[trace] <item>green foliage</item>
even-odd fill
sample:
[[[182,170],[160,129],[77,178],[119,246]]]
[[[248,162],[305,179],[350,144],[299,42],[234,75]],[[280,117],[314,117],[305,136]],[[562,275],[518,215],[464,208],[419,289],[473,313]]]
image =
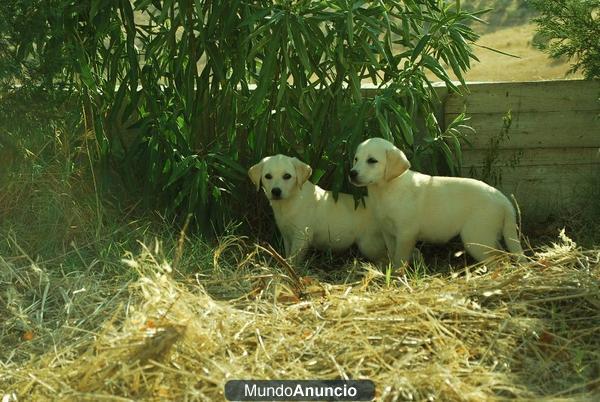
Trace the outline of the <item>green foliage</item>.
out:
[[[16,84],[50,87],[57,83],[55,79],[63,73],[70,56],[65,41],[68,34],[61,23],[63,16],[68,15],[69,10],[59,8],[63,3],[59,0],[3,0],[0,5],[0,88],[4,91]],[[64,77],[63,82],[68,82],[68,78]]]
[[[581,70],[587,79],[600,79],[600,0],[529,0],[530,4],[540,12],[541,16],[533,20],[538,24],[537,34],[547,39],[538,43],[539,47],[547,52],[553,58],[567,57],[569,59],[575,59],[570,72],[575,72]]]
[[[89,0],[13,1],[0,7],[4,12],[11,7],[22,12],[15,18],[3,18],[9,52],[22,69],[19,75],[37,77],[37,82],[78,88],[82,105],[86,133],[93,133],[97,141],[97,156],[110,171],[116,171],[128,190],[140,192],[143,203],[185,216],[192,211],[204,233],[222,229],[231,219],[240,219],[240,211],[246,211],[251,188],[245,170],[265,155],[283,153],[296,156],[313,166],[313,181],[336,191],[349,190],[345,178],[350,156],[358,143],[367,137],[382,136],[403,147],[418,170],[453,173],[460,164],[460,137],[465,119],[463,114],[448,127],[442,127],[436,119],[436,93],[425,75],[429,70],[453,91],[458,90],[443,67],[448,66],[464,84],[463,75],[475,58],[469,45],[478,38],[467,23],[478,20],[478,12],[464,12],[458,3],[435,0],[373,2],[340,0],[271,1],[147,0],[125,1]],[[19,29],[30,16],[35,16],[28,34]],[[377,91],[360,90],[365,81],[374,85]],[[12,80],[20,80],[18,72],[13,71]]]
[[[491,136],[487,152],[483,160],[483,166],[478,170],[474,165],[470,169],[470,176],[476,178],[496,187],[500,186],[502,183],[503,168],[507,168],[514,169],[520,162],[523,152],[522,150],[515,150],[510,158],[506,167],[499,166],[501,145],[510,140],[510,131],[512,124],[512,110],[509,109],[502,118],[502,126],[497,136]]]

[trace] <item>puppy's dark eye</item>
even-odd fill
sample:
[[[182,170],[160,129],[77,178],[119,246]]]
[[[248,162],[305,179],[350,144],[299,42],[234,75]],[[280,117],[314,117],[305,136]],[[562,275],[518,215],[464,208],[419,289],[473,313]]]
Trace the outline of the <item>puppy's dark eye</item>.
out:
[[[291,177],[292,176],[288,173],[287,173],[283,175],[283,179],[285,180],[289,180]]]
[[[268,180],[272,179],[272,175],[271,174],[267,174],[266,173],[265,178]]]
[[[376,159],[372,158],[368,158],[367,163],[372,164],[378,163],[378,161]]]

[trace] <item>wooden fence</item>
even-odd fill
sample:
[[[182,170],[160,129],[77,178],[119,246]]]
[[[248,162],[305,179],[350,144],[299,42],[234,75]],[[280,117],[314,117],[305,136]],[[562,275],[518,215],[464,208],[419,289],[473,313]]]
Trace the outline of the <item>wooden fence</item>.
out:
[[[449,95],[441,88],[443,122],[447,124],[466,107],[476,134],[469,136],[472,147],[464,146],[463,174],[485,179],[498,187],[507,194],[514,194],[521,208],[529,214],[544,215],[550,214],[566,206],[574,207],[583,204],[600,203],[600,100],[600,81],[557,81],[500,83],[469,83],[470,94],[465,96]]]

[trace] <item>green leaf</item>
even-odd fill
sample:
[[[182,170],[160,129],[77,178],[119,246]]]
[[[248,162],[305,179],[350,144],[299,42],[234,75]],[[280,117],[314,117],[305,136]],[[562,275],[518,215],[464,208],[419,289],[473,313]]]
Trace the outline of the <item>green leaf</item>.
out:
[[[260,70],[257,86],[252,96],[254,106],[252,107],[255,111],[255,113],[259,110],[258,108],[262,103],[271,87],[273,80],[275,77],[275,72],[277,64],[277,51],[279,47],[279,35],[277,31],[268,47],[267,52],[264,57]]]
[[[483,45],[475,43],[472,45],[489,50],[496,53],[511,57],[519,59],[522,57],[505,52]]]
[[[195,161],[197,157],[196,155],[190,155],[185,157],[180,161],[173,164],[172,172],[169,178],[167,184],[163,187],[163,191],[168,188],[176,181],[182,177],[189,172],[190,168]]]
[[[459,92],[459,90],[456,86],[451,80],[444,69],[437,60],[432,57],[428,55],[423,55],[421,64],[427,68],[432,72],[439,78],[446,83],[447,87],[452,91]]]
[[[375,108],[376,118],[379,124],[380,130],[382,131],[383,137],[391,141],[393,141],[390,128],[386,118],[383,113],[381,106],[381,97],[376,95],[375,100]]]
[[[447,165],[450,170],[450,171],[453,176],[456,175],[456,164],[452,153],[450,149],[446,143],[442,140],[439,140],[439,145],[445,158],[446,162]]]
[[[348,42],[349,46],[353,46],[354,42],[354,30],[353,15],[352,11],[348,11],[346,14],[346,28],[348,35]]]
[[[431,34],[426,34],[421,37],[421,38],[417,44],[412,51],[411,60],[413,62],[417,59],[431,38]]]
[[[302,36],[300,32],[300,26],[295,23],[291,23],[288,29],[292,36],[294,49],[295,49],[305,70],[311,72],[312,68],[307,51],[305,41],[302,40]],[[307,42],[310,43],[310,41]]]
[[[460,169],[461,168],[463,164],[462,153],[462,148],[459,140],[457,136],[453,134],[450,138],[454,151],[454,155],[456,159],[457,163],[457,167]]]

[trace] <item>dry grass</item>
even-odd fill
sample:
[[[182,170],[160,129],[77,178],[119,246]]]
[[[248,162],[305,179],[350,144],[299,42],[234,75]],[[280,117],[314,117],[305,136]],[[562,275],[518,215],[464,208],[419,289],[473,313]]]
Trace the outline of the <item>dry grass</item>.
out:
[[[563,79],[579,79],[583,77],[580,73],[566,76],[571,64],[566,60],[552,60],[544,53],[531,44],[535,33],[536,24],[526,24],[513,27],[502,28],[490,33],[484,33],[477,43],[519,57],[515,58],[493,52],[484,48],[477,48],[475,53],[480,61],[473,64],[473,68],[466,73],[465,77],[467,81],[529,81]]]
[[[171,266],[157,246],[122,260],[122,265],[137,273],[133,279],[114,277],[112,281],[97,274],[99,268],[91,265],[77,274],[63,274],[55,267],[0,258],[0,315],[5,319],[0,325],[0,395],[6,400],[222,400],[224,383],[230,379],[302,379],[369,378],[377,384],[377,400],[446,400],[469,401],[518,399],[573,400],[592,399],[600,392],[600,250],[583,251],[564,235],[553,245],[537,252],[530,262],[516,267],[503,262],[490,269],[474,265],[452,275],[422,277],[410,280],[403,276],[388,278],[370,265],[349,266],[349,280],[341,283],[324,283],[315,278],[294,280],[273,256],[260,247],[253,248],[238,238],[225,238],[212,257],[198,263],[197,274],[184,276]]]

